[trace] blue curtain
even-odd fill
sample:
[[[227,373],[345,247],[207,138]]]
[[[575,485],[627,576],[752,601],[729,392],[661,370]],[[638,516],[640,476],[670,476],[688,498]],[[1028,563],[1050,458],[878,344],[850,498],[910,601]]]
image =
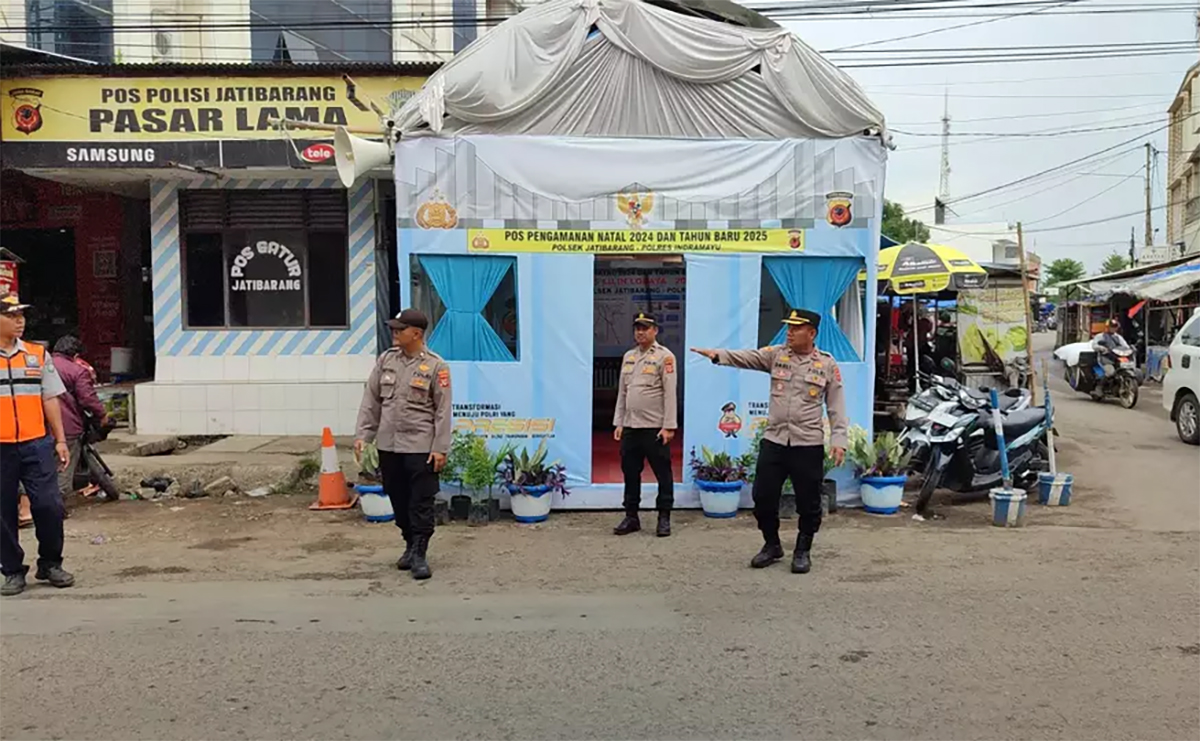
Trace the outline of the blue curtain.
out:
[[[421,255],[419,262],[444,305],[446,311],[427,338],[428,347],[448,361],[513,361],[514,357],[495,331],[483,317],[482,312],[508,271],[515,266],[515,257],[502,257]]]
[[[833,355],[836,360],[846,362],[860,362],[861,358],[832,315],[832,310],[863,267],[863,261],[859,258],[821,257],[796,257],[778,258],[768,257],[763,259],[764,266],[775,282],[789,307],[806,309],[819,313],[821,318],[817,341],[819,348]],[[786,338],[786,325],[782,325],[771,344],[781,344]]]

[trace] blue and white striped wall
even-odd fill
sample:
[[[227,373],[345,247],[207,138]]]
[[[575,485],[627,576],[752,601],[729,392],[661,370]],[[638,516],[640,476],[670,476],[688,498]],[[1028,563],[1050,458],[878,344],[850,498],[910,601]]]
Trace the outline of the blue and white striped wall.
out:
[[[196,182],[157,179],[150,183],[152,292],[156,366],[155,382],[137,386],[136,407],[138,432],[154,434],[319,434],[322,426],[332,426],[336,434],[351,434],[362,385],[376,358],[375,185],[370,179],[348,191],[349,329],[340,330],[187,329],[184,325],[184,294],[178,195],[183,189],[224,188],[264,190],[343,187],[332,177],[304,178],[229,178]]]

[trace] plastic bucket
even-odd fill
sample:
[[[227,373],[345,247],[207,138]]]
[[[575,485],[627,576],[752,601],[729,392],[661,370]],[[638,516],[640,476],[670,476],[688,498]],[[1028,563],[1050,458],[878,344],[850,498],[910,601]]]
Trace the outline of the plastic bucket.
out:
[[[379,485],[372,485],[356,484],[354,488],[359,495],[359,505],[365,520],[369,522],[389,522],[394,520],[394,514],[390,499],[383,491],[383,487]]]
[[[552,502],[549,487],[544,485],[533,487],[510,487],[510,506],[515,520],[519,523],[535,523],[547,520],[551,509]]]
[[[999,527],[1021,527],[1024,522],[1026,507],[1026,494],[1021,491],[998,488],[993,490],[988,494],[992,504],[992,525]]]
[[[890,515],[898,512],[903,499],[903,494],[907,476],[894,476],[892,477],[863,477],[860,482],[860,494],[863,504],[864,510],[870,513]]]
[[[702,508],[705,516],[713,518],[732,518],[736,516],[744,482],[739,481],[729,482],[721,482],[694,480],[695,485],[698,489]]]
[[[1069,506],[1074,478],[1071,474],[1060,473],[1056,474],[1046,473],[1040,473],[1038,481],[1039,485],[1039,491],[1038,500],[1040,504],[1048,506]]]

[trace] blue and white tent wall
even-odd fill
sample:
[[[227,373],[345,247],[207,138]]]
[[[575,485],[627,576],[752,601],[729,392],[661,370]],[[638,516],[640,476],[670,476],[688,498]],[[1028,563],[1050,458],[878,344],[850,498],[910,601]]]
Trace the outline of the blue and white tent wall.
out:
[[[374,181],[369,180],[348,191],[348,265],[350,326],[344,330],[188,330],[183,324],[182,245],[179,224],[179,191],[196,188],[225,188],[264,190],[342,188],[336,178],[230,178],[197,182],[158,180],[151,182],[151,258],[156,369],[154,382],[136,386],[135,408],[137,432],[145,434],[317,434],[327,425],[337,434],[352,434],[363,383],[377,355],[375,250],[376,226]]]

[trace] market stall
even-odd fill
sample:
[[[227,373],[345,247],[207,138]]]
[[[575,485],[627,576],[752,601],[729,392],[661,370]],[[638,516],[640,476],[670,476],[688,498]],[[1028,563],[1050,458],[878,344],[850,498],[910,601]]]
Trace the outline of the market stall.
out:
[[[613,509],[621,504],[621,485],[612,480],[611,407],[603,396],[605,359],[631,339],[631,310],[651,310],[674,328],[663,340],[676,354],[682,389],[682,452],[705,446],[738,455],[749,450],[754,425],[767,414],[768,377],[715,366],[686,347],[756,347],[780,340],[785,306],[804,306],[822,314],[818,345],[839,360],[851,421],[870,430],[874,352],[875,268],[886,156],[881,116],[851,79],[782,28],[754,30],[689,16],[636,0],[551,0],[508,20],[445,65],[399,113],[395,167],[402,301],[426,308],[434,319],[429,345],[451,363],[456,428],[525,446],[547,441],[551,456],[566,465],[571,495],[554,506]],[[698,506],[690,487],[679,488],[677,506]],[[853,501],[856,487],[842,486],[838,497]],[[506,325],[500,305],[515,308]]]

